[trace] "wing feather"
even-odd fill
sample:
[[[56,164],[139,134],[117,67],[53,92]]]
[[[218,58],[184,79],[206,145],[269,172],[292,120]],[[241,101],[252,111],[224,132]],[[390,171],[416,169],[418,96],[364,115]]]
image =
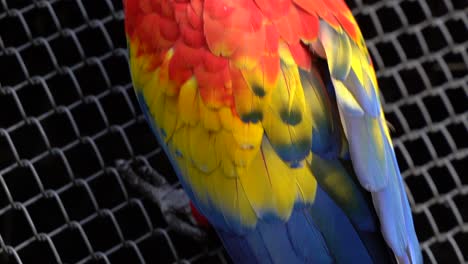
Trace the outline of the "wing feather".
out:
[[[409,207],[395,155],[391,142],[380,102],[373,68],[368,53],[361,36],[353,40],[343,29],[334,27],[322,20],[320,24],[320,35],[319,40],[324,50],[336,96],[342,124],[349,143],[349,149],[354,169],[361,184],[364,188],[371,192],[375,209],[380,220],[383,236],[396,255],[400,263],[421,263],[422,259],[416,238]]]

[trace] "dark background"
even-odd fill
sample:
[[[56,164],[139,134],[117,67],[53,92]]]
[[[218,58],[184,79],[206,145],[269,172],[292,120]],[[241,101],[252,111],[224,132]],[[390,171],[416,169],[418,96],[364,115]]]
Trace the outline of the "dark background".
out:
[[[168,229],[157,207],[141,197],[125,184],[112,166],[116,158],[130,159],[136,157],[150,164],[173,183],[177,181],[168,163],[143,119],[134,95],[128,70],[121,0],[52,0],[48,1],[0,0],[0,263],[224,263],[227,259],[219,245],[201,245]],[[394,128],[393,134],[396,152],[406,184],[417,230],[426,263],[468,263],[468,98],[468,30],[468,0],[393,0],[349,0],[351,6],[366,39],[377,71],[387,118]]]

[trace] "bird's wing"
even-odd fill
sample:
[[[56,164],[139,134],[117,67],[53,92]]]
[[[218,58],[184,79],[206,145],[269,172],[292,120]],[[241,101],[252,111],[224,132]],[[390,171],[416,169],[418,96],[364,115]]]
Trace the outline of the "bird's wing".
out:
[[[392,145],[379,100],[375,73],[363,39],[351,13],[342,0],[309,1],[305,0],[194,0],[190,1],[126,0],[125,4],[126,14],[126,31],[129,43],[132,78],[140,103],[160,142],[168,154],[186,190],[197,205],[214,225],[242,232],[257,225],[258,221],[273,216],[288,221],[296,204],[313,204],[318,191],[315,160],[345,158],[348,149],[356,175],[363,187],[372,193],[374,207],[380,220],[383,236],[401,262],[420,263],[420,255],[407,200]],[[335,185],[323,183],[325,190],[346,210],[347,203],[339,193],[343,190],[360,203],[361,197],[348,176],[338,177]],[[320,56],[329,68],[325,73],[317,60]],[[367,211],[358,206],[363,214]]]

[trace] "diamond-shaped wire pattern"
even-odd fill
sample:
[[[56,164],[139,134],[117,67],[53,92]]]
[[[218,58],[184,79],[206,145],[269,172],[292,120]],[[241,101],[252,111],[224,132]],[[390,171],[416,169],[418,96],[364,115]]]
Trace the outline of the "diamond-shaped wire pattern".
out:
[[[0,263],[229,263],[220,245],[201,245],[168,229],[157,207],[137,194],[123,182],[112,165],[116,158],[129,159],[137,157],[155,168],[175,185],[176,179],[164,155],[159,148],[140,112],[129,77],[121,0],[0,0]],[[375,63],[388,119],[394,128],[394,143],[409,195],[417,231],[426,263],[468,263],[468,97],[468,2],[464,0],[348,0],[362,29]]]

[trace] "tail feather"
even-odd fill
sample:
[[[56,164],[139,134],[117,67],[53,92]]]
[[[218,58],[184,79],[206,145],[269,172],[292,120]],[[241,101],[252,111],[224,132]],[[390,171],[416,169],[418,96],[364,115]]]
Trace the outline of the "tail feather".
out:
[[[344,213],[335,203],[322,188],[318,188],[315,203],[311,206],[310,211],[312,218],[321,231],[328,246],[333,255],[335,262],[340,263],[374,263],[368,251],[356,230]]]
[[[416,263],[422,263],[422,257],[415,231],[410,208],[408,202],[408,200],[403,183],[403,180],[399,172],[398,166],[395,155],[391,149],[389,141],[385,147],[391,151],[390,155],[391,159],[390,162],[395,169],[394,174],[389,176],[389,186],[384,191],[374,194],[374,197],[378,197],[378,199],[374,199],[374,204],[382,222],[389,222],[386,224],[383,223],[384,232],[391,235],[396,233],[387,231],[393,226],[397,226],[400,228],[399,232],[402,232],[402,239],[404,239],[405,243],[400,252],[396,253],[399,263],[411,264]],[[395,241],[386,241],[391,245],[398,245],[403,246],[399,239]],[[395,225],[394,222],[397,215],[398,217],[400,225]],[[386,240],[388,240],[389,235],[388,234]]]
[[[311,218],[308,211],[302,206],[296,206],[289,220],[286,223],[279,219],[271,219],[259,221],[255,228],[243,235],[219,229],[217,231],[224,245],[231,256],[235,263],[245,263],[272,264],[289,263],[293,264],[316,263],[333,263],[334,259],[331,255],[331,251],[329,250],[320,230],[315,224]]]
[[[394,263],[394,258],[383,240],[378,228],[373,231],[359,229],[324,189],[319,186],[317,190],[315,202],[311,205],[296,205],[288,221],[284,222],[279,219],[269,218],[258,222],[256,227],[242,235],[219,229],[218,233],[231,256],[236,263],[259,263],[263,264],[276,263],[357,263]]]

